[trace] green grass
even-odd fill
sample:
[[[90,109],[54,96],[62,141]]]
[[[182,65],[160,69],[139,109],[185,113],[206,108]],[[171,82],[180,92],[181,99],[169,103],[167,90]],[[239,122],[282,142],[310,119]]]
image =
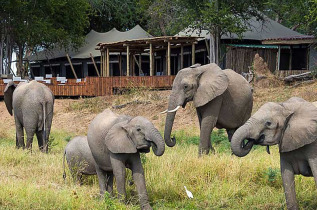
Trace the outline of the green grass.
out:
[[[146,178],[146,183],[151,205],[155,209],[286,209],[279,166],[279,158],[278,149],[275,145],[271,150],[271,155],[266,154],[264,147],[253,149],[248,156],[241,158],[231,155],[229,142],[223,129],[213,133],[212,138],[215,153],[198,158],[198,148],[199,138],[190,134],[190,128],[187,132],[181,130],[175,132],[177,143],[175,147],[166,149],[165,154],[161,157],[157,157],[152,153],[142,155]],[[62,164],[63,150],[69,139],[76,135],[62,131],[54,131],[51,136],[54,140],[49,155],[39,152],[35,139],[32,153],[26,150],[15,149],[14,131],[8,131],[8,137],[0,139],[0,209],[139,209],[137,193],[134,186],[127,185],[128,198],[125,204],[120,203],[117,199],[108,197],[100,199],[98,195],[99,191],[97,177],[89,177],[85,185],[81,186],[73,182],[68,171],[66,181],[62,179],[63,169]],[[300,207],[306,209],[314,209],[317,205],[315,185],[313,179],[300,176],[296,176],[296,190]],[[184,184],[193,194],[195,199],[188,199],[184,189]],[[131,180],[131,175],[129,171],[127,180]]]

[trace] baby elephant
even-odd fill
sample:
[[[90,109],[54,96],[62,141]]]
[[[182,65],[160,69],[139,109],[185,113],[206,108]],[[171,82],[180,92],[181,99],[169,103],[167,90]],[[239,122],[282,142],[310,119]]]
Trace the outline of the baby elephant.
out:
[[[78,136],[74,138],[66,145],[65,149],[63,161],[64,172],[63,176],[64,180],[66,178],[65,165],[65,155],[66,157],[67,163],[74,180],[79,181],[81,185],[82,183],[82,175],[94,175],[96,174],[95,163],[94,159],[89,148],[87,138],[86,136]]]
[[[117,115],[107,108],[105,111],[96,116],[89,126],[88,131],[88,143],[96,163],[96,170],[99,182],[100,192],[103,196],[106,190],[110,193],[112,193],[113,183],[113,174],[115,175],[116,179],[118,195],[119,199],[126,196],[125,185],[125,181],[126,167],[131,169],[139,197],[141,209],[151,209],[148,199],[145,182],[144,172],[139,153],[149,153],[151,145],[155,155],[159,156],[163,155],[165,148],[165,144],[161,135],[151,122],[143,117],[138,116],[133,118],[125,115]]]
[[[300,174],[304,176],[313,176],[317,185],[317,107],[310,103],[300,98],[293,97],[282,103],[276,103],[270,102],[265,104],[241,127],[235,132],[232,138],[231,145],[232,150],[235,155],[242,157],[248,154],[254,144],[266,146],[269,153],[269,145],[279,144],[281,174],[282,176],[284,190],[288,209],[298,209],[295,190],[294,175]],[[244,139],[248,140],[246,143]]]

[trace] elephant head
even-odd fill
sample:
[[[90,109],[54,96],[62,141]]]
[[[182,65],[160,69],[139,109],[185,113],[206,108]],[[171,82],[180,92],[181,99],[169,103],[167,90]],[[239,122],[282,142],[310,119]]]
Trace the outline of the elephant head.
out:
[[[298,98],[292,98],[283,103],[276,103],[270,102],[265,104],[242,126],[234,133],[231,142],[231,148],[234,154],[240,157],[247,155],[250,151],[254,143],[257,144],[269,147],[271,145],[279,144],[280,152],[289,152],[311,143],[317,139],[317,109],[313,104]],[[244,139],[249,140],[246,144]]]
[[[203,106],[216,97],[224,93],[228,86],[229,80],[227,76],[221,69],[217,64],[211,63],[213,64],[204,65],[196,64],[188,68],[183,69],[178,72],[173,83],[172,92],[169,99],[168,109],[164,112],[167,112],[164,136],[165,142],[168,146],[173,147],[176,142],[175,138],[171,138],[171,133],[174,120],[177,109],[181,106],[184,108],[189,101],[193,101],[196,108]]]
[[[12,116],[13,112],[11,111],[13,111],[13,107],[12,103],[13,99],[13,93],[16,87],[15,83],[12,81],[10,81],[6,86],[5,90],[4,91],[4,99],[7,109],[11,116]]]
[[[141,152],[146,153],[150,151],[150,147],[152,146],[153,151],[156,156],[162,156],[165,150],[165,144],[163,138],[159,132],[150,121],[143,117],[138,116],[131,119],[116,124],[110,129],[105,138],[105,142],[108,149],[113,153],[134,153]]]

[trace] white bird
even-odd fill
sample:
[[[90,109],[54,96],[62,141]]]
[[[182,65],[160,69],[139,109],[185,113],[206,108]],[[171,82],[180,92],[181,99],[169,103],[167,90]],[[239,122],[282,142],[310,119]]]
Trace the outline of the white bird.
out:
[[[189,189],[188,191],[185,185],[184,187],[188,197],[191,198],[193,198],[193,195],[191,191],[190,193]]]

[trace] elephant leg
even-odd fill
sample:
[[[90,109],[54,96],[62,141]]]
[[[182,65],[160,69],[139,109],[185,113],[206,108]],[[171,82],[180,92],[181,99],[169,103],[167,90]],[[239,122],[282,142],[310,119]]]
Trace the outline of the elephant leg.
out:
[[[281,172],[284,190],[286,200],[287,208],[288,209],[296,210],[299,209],[296,198],[295,186],[294,173],[292,166],[286,161],[281,158]]]
[[[111,195],[113,194],[113,172],[107,172],[107,183],[106,188],[107,192]]]
[[[134,153],[136,154],[131,154],[131,159],[130,159],[132,167],[131,167],[133,179],[135,183],[139,197],[139,200],[141,207],[142,210],[145,209],[152,209],[149,203],[148,198],[146,187],[145,180],[144,172],[139,153]]]
[[[100,190],[100,194],[103,195],[104,195],[104,194],[106,190],[106,189],[107,173],[101,169],[97,166],[96,167],[96,171],[98,179],[99,186]]]
[[[43,152],[44,152],[43,143],[43,131],[37,131],[36,134],[38,142],[39,149]]]
[[[310,167],[313,175],[316,187],[317,189],[317,160],[315,157],[314,159],[310,159],[308,160],[309,164]]]
[[[25,148],[24,137],[24,133],[22,124],[16,120],[15,122],[16,126],[16,144],[17,148],[21,148],[22,146],[23,150]]]
[[[35,129],[26,129],[27,140],[26,147],[28,149],[32,150],[32,148],[33,138],[35,133]]]
[[[229,142],[231,142],[232,137],[234,133],[237,129],[232,129],[230,130],[226,129],[228,137]]]
[[[115,154],[111,153],[110,156],[111,163],[113,170],[114,175],[116,179],[117,188],[118,194],[118,199],[122,201],[125,197],[126,199],[125,181],[126,172],[125,161],[125,160],[121,157],[126,155],[122,154]]]
[[[197,114],[200,128],[201,130],[201,122],[202,118],[201,113],[200,114],[197,108],[196,110]]]
[[[198,111],[201,115],[200,137],[199,152],[199,157],[203,154],[208,154],[210,150],[214,151],[211,144],[210,136],[213,129],[216,125],[221,106],[222,101],[222,97],[217,97],[212,101],[201,107],[197,108],[197,113]]]

